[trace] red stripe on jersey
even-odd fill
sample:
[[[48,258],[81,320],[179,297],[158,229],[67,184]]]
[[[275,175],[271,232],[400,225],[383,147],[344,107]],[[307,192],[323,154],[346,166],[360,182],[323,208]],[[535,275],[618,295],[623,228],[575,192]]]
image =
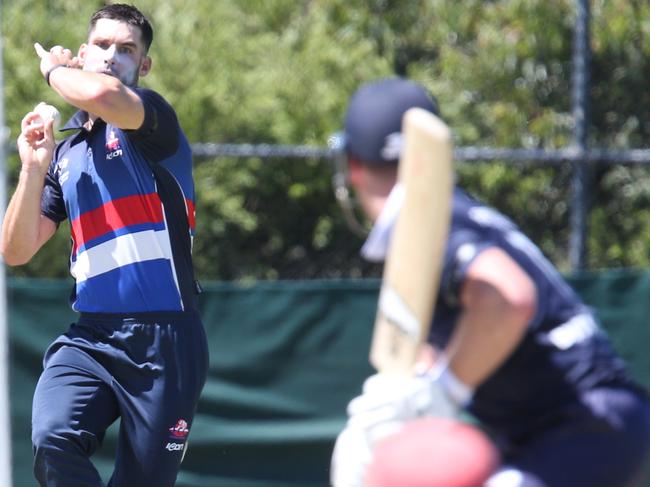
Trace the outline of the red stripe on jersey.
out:
[[[71,230],[73,241],[73,255],[75,255],[77,248],[92,240],[108,233],[128,226],[147,223],[159,223],[163,221],[163,214],[161,201],[157,193],[151,193],[147,195],[134,195],[110,201],[98,208],[84,213],[71,222]]]
[[[187,198],[185,200],[188,216],[188,223],[191,230],[195,230],[195,224],[196,226],[195,217],[195,205],[193,201]]]

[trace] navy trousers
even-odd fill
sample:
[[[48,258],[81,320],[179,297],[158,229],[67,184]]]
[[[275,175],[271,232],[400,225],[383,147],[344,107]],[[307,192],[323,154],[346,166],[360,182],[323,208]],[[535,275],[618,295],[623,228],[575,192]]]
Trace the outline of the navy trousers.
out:
[[[547,422],[543,428],[537,429],[528,435],[511,442],[504,452],[504,464],[525,475],[520,483],[503,483],[508,486],[533,487],[644,487],[650,476],[650,404],[645,394],[623,387],[601,387],[584,393],[578,402],[568,406]],[[489,483],[490,487],[500,487],[500,483]]]
[[[85,314],[49,347],[44,357],[44,370],[37,385],[33,400],[32,431],[35,475],[41,486],[56,487],[91,487],[104,485],[90,458],[101,444],[108,427],[119,418],[120,426],[114,471],[108,485],[116,487],[174,486],[201,391],[205,382],[208,368],[208,352],[206,336],[197,312],[164,312],[160,313],[142,313],[128,316]]]

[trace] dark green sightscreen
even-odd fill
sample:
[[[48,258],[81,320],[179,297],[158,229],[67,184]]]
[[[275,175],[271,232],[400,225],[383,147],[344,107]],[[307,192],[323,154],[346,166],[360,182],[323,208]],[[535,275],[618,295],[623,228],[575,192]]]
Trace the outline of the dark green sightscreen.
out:
[[[379,284],[378,280],[340,281],[287,281],[265,282],[245,287],[232,284],[207,283],[200,303],[210,345],[211,368],[189,440],[189,447],[177,485],[183,487],[227,486],[236,487],[327,486],[329,459],[335,436],[344,424],[346,403],[359,392],[361,383],[372,371],[367,360]],[[10,280],[9,285],[11,372],[12,440],[15,487],[32,486],[30,431],[31,398],[41,367],[42,356],[46,346],[76,318],[67,305],[70,281]],[[570,281],[587,302],[597,307],[603,322],[617,348],[630,363],[637,378],[650,386],[650,355],[646,352],[650,339],[650,330],[646,317],[650,315],[650,271],[623,270],[575,275]],[[96,459],[105,478],[110,475],[116,430],[112,429]]]

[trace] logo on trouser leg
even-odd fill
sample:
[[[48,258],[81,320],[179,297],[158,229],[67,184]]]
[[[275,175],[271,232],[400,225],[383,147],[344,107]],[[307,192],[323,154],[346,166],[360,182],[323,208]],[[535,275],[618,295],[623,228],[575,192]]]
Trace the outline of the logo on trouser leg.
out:
[[[168,429],[170,433],[170,439],[174,440],[167,443],[165,447],[166,450],[172,452],[183,451],[183,458],[186,450],[186,439],[189,432],[188,423],[183,419],[179,419],[176,424]]]
[[[171,452],[176,451],[180,451],[184,449],[184,444],[180,443],[174,443],[168,442],[166,446],[165,445],[165,449]]]
[[[169,428],[172,437],[178,439],[185,439],[189,433],[188,424],[184,419],[179,419],[173,427]]]

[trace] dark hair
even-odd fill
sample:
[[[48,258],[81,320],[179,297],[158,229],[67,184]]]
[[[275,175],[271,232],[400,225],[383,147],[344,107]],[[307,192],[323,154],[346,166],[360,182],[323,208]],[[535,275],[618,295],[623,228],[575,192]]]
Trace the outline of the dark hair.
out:
[[[153,40],[153,29],[150,23],[147,19],[135,6],[123,4],[111,4],[103,7],[95,12],[90,19],[89,28],[89,34],[94,29],[96,24],[99,19],[108,19],[120,21],[139,28],[141,32],[141,37],[145,47],[145,52],[148,52]]]

